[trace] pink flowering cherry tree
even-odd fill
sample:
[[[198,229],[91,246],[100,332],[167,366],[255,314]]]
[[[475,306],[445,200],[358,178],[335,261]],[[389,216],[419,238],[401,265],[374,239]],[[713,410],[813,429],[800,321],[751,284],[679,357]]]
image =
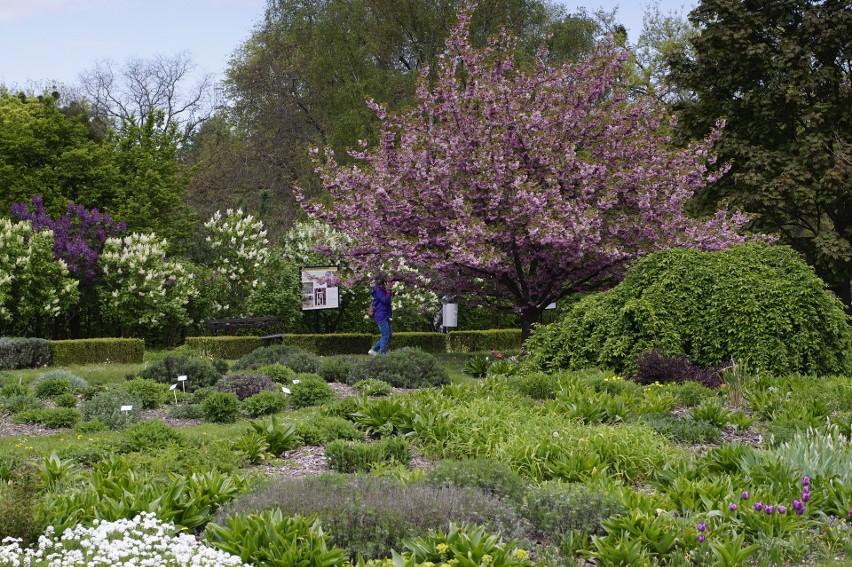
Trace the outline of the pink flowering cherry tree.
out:
[[[743,240],[737,231],[747,219],[721,211],[705,221],[688,218],[683,207],[687,199],[713,180],[705,166],[712,160],[710,139],[679,150],[671,146],[664,114],[651,98],[629,97],[625,87],[625,52],[604,42],[582,63],[551,65],[543,52],[529,70],[514,66],[515,43],[506,33],[491,39],[485,49],[475,50],[468,40],[469,11],[461,13],[433,77],[425,69],[419,81],[416,107],[394,114],[371,102],[382,126],[377,146],[353,151],[354,165],[340,165],[328,149],[322,162],[316,149],[318,171],[332,198],[324,203],[302,203],[308,211],[351,237],[344,251],[356,272],[367,274],[381,265],[392,270],[396,263],[417,267],[418,282],[446,295],[477,294],[485,303],[511,304],[521,314],[524,339],[547,305],[571,293],[607,288],[618,282],[630,261],[655,250],[672,247],[694,247],[706,250],[721,249]]]

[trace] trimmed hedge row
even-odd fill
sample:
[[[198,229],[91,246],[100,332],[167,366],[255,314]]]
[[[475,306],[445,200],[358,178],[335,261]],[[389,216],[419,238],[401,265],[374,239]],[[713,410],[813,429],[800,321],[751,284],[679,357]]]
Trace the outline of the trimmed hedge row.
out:
[[[202,356],[208,358],[232,360],[240,358],[258,348],[264,346],[264,342],[260,337],[254,336],[202,336],[198,337],[186,337],[185,342],[186,346],[197,352]]]
[[[123,338],[98,338],[94,339],[60,340],[49,342],[52,359],[51,364],[55,366],[78,365],[104,363],[142,363],[144,354],[145,344],[143,339]]]
[[[366,353],[376,341],[370,334],[346,333],[339,334],[289,334],[284,336],[282,340],[283,344],[298,347],[302,349],[322,356],[342,354],[359,354]]]
[[[418,348],[426,352],[433,353],[443,353],[447,352],[447,339],[445,334],[434,332],[402,332],[398,333],[394,333],[391,341],[391,345],[394,350],[409,347]],[[375,335],[374,342],[378,339],[378,335]]]
[[[449,333],[449,351],[467,353],[495,350],[500,351],[513,351],[518,350],[522,347],[521,329],[496,329],[494,330],[466,331],[453,331]]]

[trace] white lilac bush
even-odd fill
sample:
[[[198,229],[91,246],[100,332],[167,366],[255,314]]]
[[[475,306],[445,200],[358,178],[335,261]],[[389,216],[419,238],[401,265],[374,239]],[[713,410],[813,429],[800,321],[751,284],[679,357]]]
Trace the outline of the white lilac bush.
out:
[[[244,566],[239,557],[205,546],[192,535],[184,533],[173,535],[176,530],[173,524],[160,522],[154,514],[144,513],[132,519],[124,519],[111,522],[96,522],[92,528],[81,525],[67,529],[58,537],[50,526],[34,546],[24,549],[20,547],[20,541],[13,538],[4,539],[0,548],[0,565],[15,567],[28,567],[55,566],[70,567],[128,565],[136,565],[152,567],[197,567]]]
[[[246,214],[240,209],[228,209],[224,216],[219,210],[204,224],[210,233],[206,239],[214,253],[212,265],[227,280],[229,289],[228,303],[214,303],[214,310],[222,313],[239,311],[244,300],[258,287],[260,275],[269,258],[268,241],[263,223],[252,215]]]
[[[42,317],[57,317],[78,300],[77,280],[69,277],[69,271],[65,261],[54,260],[53,245],[53,233],[47,229],[36,233],[29,221],[13,222],[7,219],[0,219],[0,332],[22,332],[27,321]]]
[[[199,293],[193,284],[193,276],[183,263],[166,258],[167,241],[152,234],[134,233],[122,238],[111,238],[106,240],[101,258],[103,281],[99,290],[101,306],[107,319],[129,329],[158,327],[168,324],[185,324],[190,322],[186,307],[192,297]]]

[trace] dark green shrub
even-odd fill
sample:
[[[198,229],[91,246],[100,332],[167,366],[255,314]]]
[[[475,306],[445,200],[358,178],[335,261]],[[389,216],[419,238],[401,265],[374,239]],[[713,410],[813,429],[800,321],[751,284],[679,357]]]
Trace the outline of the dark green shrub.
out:
[[[841,303],[825,289],[824,284],[796,252],[787,247],[744,244],[719,252],[673,249],[654,253],[631,266],[623,282],[609,291],[583,297],[558,323],[538,328],[524,347],[530,351],[527,364],[545,370],[605,367],[621,372],[630,369],[641,353],[657,349],[669,356],[685,355],[696,364],[711,367],[732,361],[773,374],[848,374],[852,366],[852,333]]]
[[[96,338],[94,339],[83,339],[50,341],[50,348],[52,355],[52,364],[56,366],[63,366],[108,363],[122,363],[127,364],[142,363],[144,355],[144,340],[128,338]]]
[[[11,413],[18,413],[42,408],[44,404],[41,400],[33,396],[26,394],[28,395],[17,395],[7,398],[3,403],[5,409]]]
[[[44,339],[37,338],[0,337],[0,370],[10,370],[28,368],[37,368],[51,365],[51,355],[50,342]]]
[[[419,350],[406,348],[389,352],[386,356],[378,356],[361,359],[354,363],[348,375],[347,382],[351,384],[371,378],[384,381],[396,387],[405,388],[418,388],[444,385],[449,383],[449,377],[445,369],[439,365],[436,358],[432,355]]]
[[[572,530],[582,531],[589,534],[603,534],[602,521],[625,510],[615,497],[587,485],[556,482],[547,482],[529,490],[526,496],[526,507],[524,513],[538,535],[551,541],[557,542],[561,540],[561,536]]]
[[[96,394],[93,398],[84,402],[81,407],[83,415],[86,421],[99,420],[109,428],[114,430],[123,429],[139,421],[143,404],[142,400],[138,395],[128,392],[121,388],[115,387]],[[131,411],[121,411],[122,406],[132,406]]]
[[[168,398],[170,394],[167,386],[149,379],[140,378],[125,382],[123,385],[124,390],[139,397],[142,401],[142,405],[143,409],[155,409],[160,407]]]
[[[323,415],[333,417],[340,417],[351,421],[352,414],[359,410],[359,404],[356,398],[352,397],[346,397],[348,398],[336,399],[321,407],[319,411]]]
[[[293,370],[298,374],[316,374],[320,367],[320,357],[312,353],[304,351],[296,352],[289,355],[284,363],[285,365]]]
[[[203,358],[210,358],[236,360],[263,346],[263,342],[260,337],[252,336],[213,336],[211,337],[186,337],[184,344],[193,351]]]
[[[290,400],[290,406],[297,409],[310,406],[321,405],[335,399],[335,394],[324,380],[319,375],[313,374],[298,374],[294,382],[299,381],[288,386],[291,391]]]
[[[409,444],[407,440],[397,437],[388,437],[378,442],[370,443],[337,440],[328,444],[325,449],[325,456],[329,466],[333,470],[344,473],[367,472],[376,464],[392,462],[407,465],[411,458]]]
[[[290,368],[280,364],[271,364],[256,369],[256,373],[266,375],[275,382],[282,383],[289,383],[296,376],[296,372]]]
[[[11,398],[17,396],[24,396],[29,394],[29,388],[22,384],[15,382],[9,382],[4,385],[0,390],[0,398]]]
[[[311,421],[298,423],[295,430],[296,434],[300,437],[305,445],[320,446],[336,440],[344,440],[363,441],[364,435],[352,422],[340,417],[320,416],[312,419]]]
[[[184,386],[187,392],[193,392],[203,387],[214,386],[222,377],[222,373],[217,370],[211,363],[204,360],[183,356],[175,356],[169,355],[164,358],[154,362],[139,372],[138,378],[149,379],[164,384],[172,384],[177,382],[177,377],[183,375],[187,376]]]
[[[204,419],[205,415],[203,408],[201,404],[182,404],[180,405],[174,405],[170,407],[169,414],[176,419],[185,419],[189,420]]]
[[[31,385],[35,390],[37,396],[41,398],[50,398],[63,393],[81,393],[86,391],[89,387],[88,381],[66,370],[60,369],[54,369],[41,374],[34,379]]]
[[[318,373],[326,382],[337,383],[345,383],[354,359],[350,356],[336,356],[334,357],[327,357],[322,359],[319,368]]]
[[[372,378],[359,381],[352,386],[362,394],[368,396],[385,396],[391,393],[391,386],[386,382]]]
[[[205,400],[207,396],[218,391],[215,387],[204,387],[196,390],[192,393],[191,398],[191,402],[194,404],[201,404]]]
[[[218,391],[229,393],[236,395],[238,399],[242,401],[261,392],[266,391],[270,392],[279,391],[279,387],[273,381],[269,376],[257,373],[237,373],[225,375],[215,386]]]
[[[425,473],[422,480],[432,486],[447,486],[472,487],[494,496],[518,503],[522,501],[527,489],[526,482],[505,463],[480,459],[457,461],[446,460],[439,462],[436,466]]]
[[[416,348],[429,353],[447,353],[447,336],[439,332],[395,332],[393,335],[392,344],[394,349],[408,348]]]
[[[51,429],[68,428],[72,427],[81,420],[81,414],[75,408],[58,408],[31,409],[18,413],[15,417],[15,421],[19,423],[35,423],[42,424]]]
[[[642,417],[641,422],[645,423],[658,433],[674,442],[689,444],[698,444],[719,443],[721,439],[721,429],[716,425],[704,420],[696,420],[680,418],[672,416],[655,414],[650,414]]]
[[[288,397],[281,392],[277,391],[262,391],[248,398],[243,401],[243,410],[249,417],[253,418],[276,413],[286,410],[288,405]]]
[[[239,371],[254,370],[263,366],[274,364],[281,364],[299,372],[288,362],[292,359],[301,359],[303,354],[311,355],[312,354],[298,347],[282,344],[280,345],[274,345],[257,349],[239,359],[232,367],[232,371]],[[319,363],[319,359],[316,355],[312,355],[316,361],[317,367],[311,372],[316,372]]]
[[[60,394],[54,398],[54,402],[57,407],[68,408],[76,408],[78,403],[78,399],[76,395],[71,393],[67,393],[65,394]]]
[[[291,334],[283,337],[283,344],[298,347],[309,352],[324,356],[346,354],[360,354],[366,352],[376,340],[371,335],[354,333],[336,333],[334,334]]]
[[[120,452],[152,452],[172,444],[181,445],[185,443],[185,438],[179,432],[160,420],[155,419],[136,423],[123,433],[120,448]]]
[[[492,329],[490,330],[464,331],[451,331],[448,336],[449,351],[470,353],[474,352],[495,351],[518,351],[522,345],[520,329]]]
[[[201,405],[205,420],[214,423],[234,423],[240,416],[240,402],[236,395],[229,393],[219,392],[215,392],[207,396]]]
[[[699,405],[704,401],[715,397],[714,392],[696,382],[688,381],[671,387],[670,391],[678,398],[679,405],[685,407],[693,407]]]
[[[402,549],[402,540],[427,533],[431,529],[447,529],[450,522],[484,525],[491,533],[500,533],[504,539],[522,539],[526,534],[527,524],[511,505],[475,489],[455,487],[436,487],[418,483],[404,486],[390,479],[371,476],[325,474],[321,476],[296,479],[274,479],[259,489],[222,508],[213,520],[219,523],[230,513],[245,513],[280,508],[284,515],[316,515],[321,522],[329,543],[346,549],[351,559],[360,554],[369,559],[386,557],[389,549]]]
[[[517,383],[519,392],[536,400],[555,399],[555,379],[552,375],[541,372],[534,372],[520,377]]]

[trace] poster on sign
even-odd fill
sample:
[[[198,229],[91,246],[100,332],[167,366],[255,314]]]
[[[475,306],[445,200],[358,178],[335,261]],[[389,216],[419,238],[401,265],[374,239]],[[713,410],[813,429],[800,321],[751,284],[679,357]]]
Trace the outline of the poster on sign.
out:
[[[302,291],[302,311],[339,308],[338,268],[334,266],[312,266],[300,268]]]

